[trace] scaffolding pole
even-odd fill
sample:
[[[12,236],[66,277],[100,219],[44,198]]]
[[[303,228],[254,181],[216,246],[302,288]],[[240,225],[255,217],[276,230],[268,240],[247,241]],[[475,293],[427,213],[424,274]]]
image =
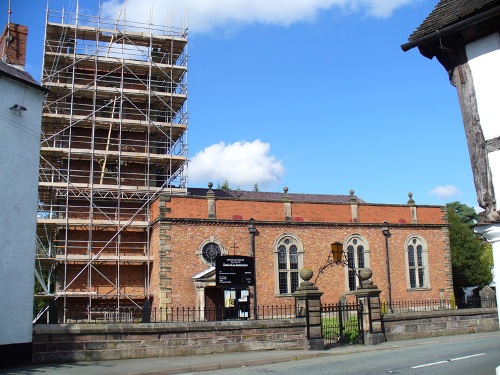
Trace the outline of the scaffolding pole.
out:
[[[187,190],[185,173],[187,157],[187,29],[153,25],[150,18],[149,23],[130,22],[120,15],[114,20],[90,16],[47,10],[42,73],[42,84],[51,89],[44,104],[40,156],[37,256],[37,278],[47,296],[53,297],[64,311],[62,320],[66,322],[73,317],[65,312],[83,304],[90,320],[93,309],[102,306],[110,307],[141,306],[150,296],[151,263],[155,261],[150,252],[151,204],[165,189],[171,194],[185,194]]]

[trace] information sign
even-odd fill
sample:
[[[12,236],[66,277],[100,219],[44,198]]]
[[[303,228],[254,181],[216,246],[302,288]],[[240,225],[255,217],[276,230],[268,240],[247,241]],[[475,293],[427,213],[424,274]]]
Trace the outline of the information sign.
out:
[[[241,256],[218,256],[216,259],[216,285],[224,287],[243,287],[255,285],[255,263],[253,257]]]

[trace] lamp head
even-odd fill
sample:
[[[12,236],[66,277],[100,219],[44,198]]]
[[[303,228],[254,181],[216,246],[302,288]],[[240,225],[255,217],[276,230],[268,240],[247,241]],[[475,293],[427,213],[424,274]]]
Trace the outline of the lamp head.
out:
[[[339,242],[335,242],[331,244],[331,252],[334,262],[339,263],[341,263],[343,259],[343,244]]]
[[[382,232],[384,236],[388,236],[390,233],[388,226],[388,225],[387,221],[384,221],[383,224],[382,228]]]

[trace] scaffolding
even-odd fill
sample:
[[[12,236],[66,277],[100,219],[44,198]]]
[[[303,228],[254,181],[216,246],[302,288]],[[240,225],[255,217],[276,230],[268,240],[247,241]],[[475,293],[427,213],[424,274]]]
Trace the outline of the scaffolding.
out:
[[[55,299],[64,311],[75,305],[84,306],[89,311],[100,306],[142,306],[145,299],[151,298],[149,287],[151,266],[155,256],[150,251],[151,202],[162,190],[174,194],[186,194],[187,132],[188,121],[187,102],[187,29],[154,25],[123,20],[120,14],[116,20],[47,10],[45,32],[42,84],[50,90],[43,108],[40,158],[37,238],[36,277],[43,289],[42,297]]]

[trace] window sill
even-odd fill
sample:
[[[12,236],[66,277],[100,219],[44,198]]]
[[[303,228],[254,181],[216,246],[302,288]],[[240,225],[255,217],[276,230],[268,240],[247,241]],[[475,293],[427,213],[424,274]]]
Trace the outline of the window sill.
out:
[[[433,289],[429,287],[424,287],[422,288],[407,288],[407,292],[415,292],[426,291],[430,291]]]
[[[293,294],[275,294],[275,298],[293,298]]]
[[[358,290],[346,290],[342,293],[345,295],[351,295],[355,294]]]

